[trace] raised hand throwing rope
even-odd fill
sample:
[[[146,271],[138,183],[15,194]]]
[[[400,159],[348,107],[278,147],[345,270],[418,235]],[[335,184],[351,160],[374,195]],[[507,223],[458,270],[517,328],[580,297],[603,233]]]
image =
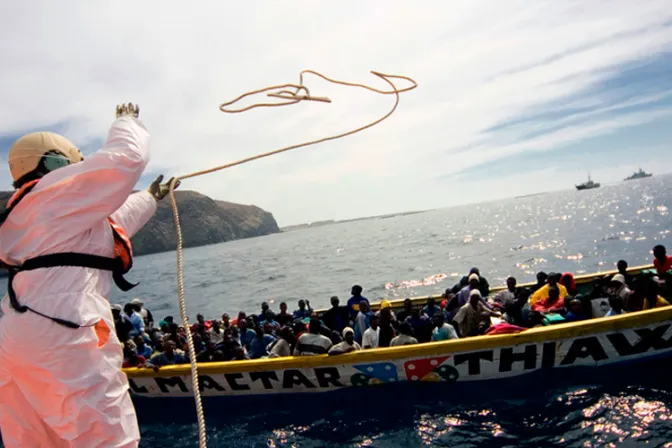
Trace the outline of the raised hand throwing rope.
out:
[[[347,86],[362,88],[380,94],[395,95],[395,102],[390,111],[380,118],[370,123],[352,130],[335,135],[289,146],[222,165],[174,178],[170,185],[170,194],[177,239],[177,282],[180,311],[183,324],[187,330],[187,336],[189,355],[191,366],[192,387],[195,400],[198,421],[199,441],[199,448],[206,448],[206,430],[204,414],[198,381],[198,372],[195,349],[189,325],[184,295],[183,272],[183,259],[182,252],[183,240],[179,217],[179,213],[174,192],[177,183],[182,180],[211,173],[295,149],[342,138],[359,132],[374,126],[383,121],[393,114],[399,103],[399,94],[417,88],[417,83],[412,79],[405,76],[384,74],[374,71],[370,72],[389,84],[392,90],[383,90],[361,84],[345,82],[332,79],[312,70],[305,70],[300,73],[299,84],[287,84],[268,87],[246,93],[231,101],[220,105],[220,111],[227,113],[241,113],[257,107],[274,107],[290,105],[305,101],[331,102],[330,98],[312,96],[303,79],[305,74],[312,74],[332,83]],[[258,103],[239,109],[228,109],[226,108],[249,96],[270,91],[267,96],[280,99],[285,101],[272,103]],[[399,89],[393,84],[392,79],[404,80],[410,82],[411,86]]]

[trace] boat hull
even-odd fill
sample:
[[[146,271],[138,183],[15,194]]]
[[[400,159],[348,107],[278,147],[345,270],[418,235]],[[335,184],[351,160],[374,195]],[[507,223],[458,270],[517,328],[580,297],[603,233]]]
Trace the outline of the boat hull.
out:
[[[397,384],[419,382],[452,384],[482,382],[502,382],[540,371],[561,371],[574,368],[599,368],[625,363],[634,363],[672,356],[672,306],[632,314],[532,329],[519,334],[477,337],[445,342],[370,350],[336,356],[295,357],[205,364],[199,365],[200,384],[202,396],[220,398],[252,396],[273,396],[279,394],[316,394],[387,385],[392,388]],[[156,372],[146,369],[127,369],[132,396],[145,397],[158,403],[161,398],[192,397],[189,366],[168,366]]]
[[[589,186],[581,185],[577,185],[575,186],[577,190],[587,190],[591,189],[600,188],[601,184],[597,183],[596,184]]]

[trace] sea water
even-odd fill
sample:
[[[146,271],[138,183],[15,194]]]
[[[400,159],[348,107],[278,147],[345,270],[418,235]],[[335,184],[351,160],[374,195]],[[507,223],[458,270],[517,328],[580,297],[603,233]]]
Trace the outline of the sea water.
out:
[[[633,266],[651,263],[651,248],[658,243],[672,248],[672,176],[658,176],[585,191],[565,191],[430,211],[417,214],[357,221],[184,250],[184,272],[187,308],[192,321],[198,311],[208,318],[219,318],[224,311],[234,317],[239,310],[255,313],[266,300],[275,311],[282,300],[293,310],[298,299],[308,299],[314,308],[325,308],[334,294],[347,301],[351,285],[361,284],[368,299],[409,297],[443,292],[476,266],[493,286],[503,284],[507,276],[514,275],[520,282],[533,281],[536,271],[586,273],[613,269],[620,258]],[[304,447],[396,446],[531,446],[639,446],[672,447],[672,363],[653,369],[630,369],[616,376],[605,372],[569,381],[541,380],[533,388],[521,382],[514,387],[490,386],[464,394],[455,389],[426,389],[414,392],[390,390],[374,393],[362,392],[343,400],[303,400],[294,406],[291,401],[251,408],[225,405],[207,411],[210,446],[298,446]],[[138,257],[129,279],[141,281],[139,286],[126,295],[115,291],[111,301],[123,304],[135,297],[142,298],[157,320],[171,314],[178,320],[174,252]],[[142,447],[197,446],[194,408],[173,410],[187,421],[166,423],[141,415]]]

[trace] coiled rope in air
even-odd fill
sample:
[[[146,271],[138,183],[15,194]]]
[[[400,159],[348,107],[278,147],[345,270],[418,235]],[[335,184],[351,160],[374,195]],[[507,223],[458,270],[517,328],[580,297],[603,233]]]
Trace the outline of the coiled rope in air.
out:
[[[215,172],[292,150],[342,138],[362,131],[378,124],[393,114],[399,103],[399,94],[417,88],[417,83],[412,79],[405,76],[384,74],[374,71],[370,72],[389,84],[392,90],[383,90],[361,84],[340,81],[332,79],[312,70],[305,70],[300,73],[299,84],[287,84],[268,87],[246,93],[233,100],[220,105],[220,111],[227,113],[241,113],[257,107],[274,107],[290,105],[305,101],[331,102],[330,98],[312,96],[303,79],[305,74],[311,74],[319,77],[331,83],[346,86],[357,87],[381,94],[390,95],[395,95],[395,102],[390,111],[380,118],[370,123],[352,130],[335,135],[297,144],[292,145],[222,165],[184,175],[174,178],[170,185],[170,194],[177,239],[177,278],[178,294],[181,317],[185,328],[189,329],[188,319],[184,294],[183,271],[183,239],[175,193],[176,184],[183,180]],[[204,414],[198,381],[198,369],[196,361],[196,354],[191,331],[187,331],[188,348],[191,365],[192,386],[198,419],[199,447],[206,448],[206,430]],[[226,108],[249,96],[270,91],[267,96],[280,99],[285,101],[272,103],[258,103],[239,109],[228,109]],[[412,85],[398,90],[392,79],[409,81]]]

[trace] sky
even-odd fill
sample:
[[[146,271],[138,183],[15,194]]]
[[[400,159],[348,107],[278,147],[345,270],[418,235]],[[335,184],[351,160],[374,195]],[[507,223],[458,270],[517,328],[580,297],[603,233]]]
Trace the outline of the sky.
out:
[[[329,219],[344,219],[413,210],[420,210],[570,188],[590,175],[602,183],[617,182],[640,167],[657,175],[672,171],[672,14],[669,0],[491,1],[360,1],[224,2],[130,1],[100,2],[27,0],[0,4],[0,158],[5,160],[13,140],[28,132],[47,130],[64,134],[87,154],[102,147],[117,103],[132,101],[140,104],[140,116],[152,135],[151,160],[138,186],[144,189],[158,174],[181,175],[277,148],[350,130],[379,118],[393,106],[394,97],[326,83],[312,76],[305,79],[313,95],[330,97],[332,104],[306,102],[282,108],[255,109],[238,115],[221,113],[219,105],[245,92],[276,84],[297,83],[300,70],[312,69],[337,79],[387,88],[370,70],[413,77],[420,87],[401,95],[399,107],[388,120],[359,134],[185,181],[181,188],[198,191],[217,199],[256,205],[273,213],[280,226]],[[12,188],[8,170],[0,168],[0,185]]]

